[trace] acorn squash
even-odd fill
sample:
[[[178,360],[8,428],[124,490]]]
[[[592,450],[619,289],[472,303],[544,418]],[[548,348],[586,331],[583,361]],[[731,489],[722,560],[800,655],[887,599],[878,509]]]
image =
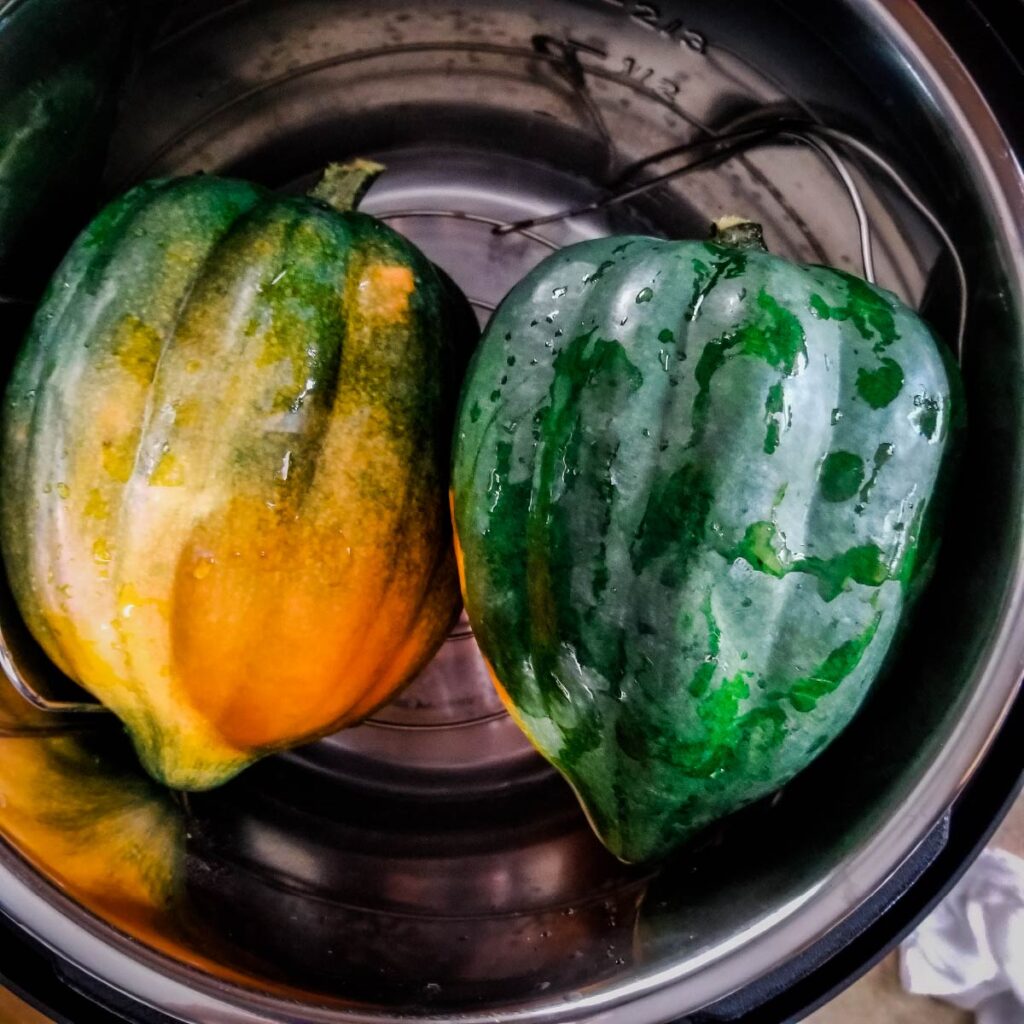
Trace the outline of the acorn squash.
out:
[[[261,755],[322,735],[359,720],[385,701],[434,654],[458,612],[460,602],[446,504],[451,426],[470,316],[464,301],[416,248],[379,221],[351,209],[379,167],[362,164],[331,168],[311,198],[278,195],[246,182],[204,176],[144,183],[106,208],[75,242],[44,297],[8,384],[3,413],[3,497],[0,506],[0,540],[14,596],[31,631],[58,667],[121,717],[148,772],[171,787],[199,790],[221,783]]]
[[[503,699],[530,739],[572,784],[602,841],[623,860],[638,861],[664,854],[705,824],[776,789],[808,764],[850,721],[883,663],[913,588],[923,580],[929,508],[961,413],[956,369],[921,318],[890,293],[834,268],[795,265],[757,248],[757,233],[739,225],[714,242],[670,241],[638,236],[601,239],[571,246],[543,261],[500,305],[471,363],[458,412],[452,497],[466,608]]]

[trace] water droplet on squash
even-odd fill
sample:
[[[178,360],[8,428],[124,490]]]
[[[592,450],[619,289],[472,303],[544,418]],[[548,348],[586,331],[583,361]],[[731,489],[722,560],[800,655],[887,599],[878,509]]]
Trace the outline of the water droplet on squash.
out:
[[[559,298],[564,296],[567,292],[568,288],[564,286],[560,286],[553,289],[552,294],[553,298]]]
[[[653,289],[649,287],[645,287],[636,295],[636,303],[640,304],[649,302],[653,299],[654,293]]]
[[[58,482],[56,489],[58,494],[61,499],[67,499],[70,495],[70,489],[66,483],[62,482]]]
[[[198,580],[202,580],[208,576],[212,569],[214,562],[213,558],[202,558],[194,567],[192,573],[193,577]]]

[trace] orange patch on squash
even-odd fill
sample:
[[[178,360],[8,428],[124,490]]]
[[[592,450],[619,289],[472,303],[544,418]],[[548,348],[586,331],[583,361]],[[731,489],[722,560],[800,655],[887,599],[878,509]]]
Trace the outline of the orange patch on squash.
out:
[[[357,538],[346,538],[333,524],[316,515],[267,509],[263,502],[238,498],[198,527],[180,554],[173,592],[171,626],[173,673],[183,698],[212,724],[227,743],[241,750],[266,749],[348,724],[386,700],[417,665],[437,629],[421,572],[403,564],[386,535],[376,535],[371,513]]]
[[[409,310],[409,297],[415,289],[415,281],[411,269],[407,266],[374,264],[365,268],[358,287],[360,309],[366,315],[383,322],[397,322],[406,318]]]

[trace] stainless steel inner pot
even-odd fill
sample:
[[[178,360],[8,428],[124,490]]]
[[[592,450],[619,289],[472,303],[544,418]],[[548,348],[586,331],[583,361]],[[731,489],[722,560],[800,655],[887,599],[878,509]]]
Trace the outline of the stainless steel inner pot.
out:
[[[867,140],[899,167],[947,227],[969,271],[969,315],[963,362],[971,424],[935,577],[861,715],[815,764],[778,795],[727,820],[656,868],[624,868],[592,838],[570,793],[522,739],[493,696],[468,626],[462,622],[426,673],[369,724],[260,764],[217,792],[154,803],[130,820],[158,854],[166,880],[147,915],[125,913],[84,884],[80,857],[32,846],[32,807],[0,847],[0,908],[73,966],[137,1000],[187,1021],[534,1021],[669,1021],[707,1006],[783,964],[862,906],[912,853],[975,771],[1016,692],[1024,653],[1021,601],[1021,457],[1024,192],[1020,168],[983,101],[948,45],[909,0],[771,1],[484,0],[196,0],[167,7],[120,110],[105,181],[111,194],[147,177],[200,171],[247,176],[284,190],[302,189],[326,161],[372,155],[390,168],[363,205],[413,239],[465,289],[483,320],[508,288],[553,247],[617,230],[702,237],[711,218],[738,212],[762,221],[771,249],[792,258],[861,270],[855,215],[834,172],[806,147],[765,145],[608,209],[520,234],[494,235],[492,226],[597,199],[636,161],[656,151],[772,113],[811,117]],[[949,340],[956,329],[956,290],[949,260],[931,229],[897,191],[851,159],[873,228],[878,281],[923,310]],[[139,774],[111,723],[32,714],[6,696],[0,703],[9,734],[0,744],[47,744],[62,729],[105,795],[142,792]],[[34,656],[7,601],[3,629],[24,660]]]

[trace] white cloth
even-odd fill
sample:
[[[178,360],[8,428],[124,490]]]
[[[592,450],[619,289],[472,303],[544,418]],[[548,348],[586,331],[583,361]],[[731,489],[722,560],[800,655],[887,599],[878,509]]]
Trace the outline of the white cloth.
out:
[[[985,850],[931,915],[902,943],[900,951],[900,974],[903,987],[910,992],[938,997],[964,1009],[975,1011],[977,1024],[1022,1024],[1024,1020],[1024,860],[1002,850]]]

